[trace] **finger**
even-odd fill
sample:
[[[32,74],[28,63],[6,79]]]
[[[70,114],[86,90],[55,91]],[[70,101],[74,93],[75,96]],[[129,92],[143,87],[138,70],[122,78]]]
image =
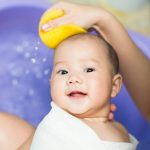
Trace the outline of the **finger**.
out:
[[[114,114],[110,112],[108,116],[108,120],[110,121],[113,121],[114,119]]]
[[[101,36],[108,42],[109,42],[106,36],[103,32],[97,25],[93,25],[92,27],[97,31],[98,31]]]
[[[110,106],[110,110],[113,112],[115,112],[117,108],[115,104],[111,104]]]
[[[43,31],[47,31],[56,26],[57,22],[59,22],[59,19],[58,18],[54,19],[55,21],[53,21],[52,20],[43,24],[42,27],[41,27]],[[51,13],[52,11],[54,11],[54,10],[56,11],[56,10],[61,10],[65,12],[63,9],[63,7],[62,7],[63,4],[62,4],[63,2],[59,2],[57,3],[51,7],[48,10],[46,10],[44,14]],[[61,19],[63,19],[64,16],[61,16]],[[58,21],[56,21],[58,19]]]
[[[42,27],[41,27],[43,31],[45,31],[46,32],[55,27],[55,25],[53,21],[49,22],[45,23],[47,24],[42,25]]]
[[[56,19],[50,21],[45,24],[42,25],[42,30],[44,31],[48,31],[55,27],[65,24],[68,24],[69,23],[69,19],[68,19],[67,15],[60,17]]]

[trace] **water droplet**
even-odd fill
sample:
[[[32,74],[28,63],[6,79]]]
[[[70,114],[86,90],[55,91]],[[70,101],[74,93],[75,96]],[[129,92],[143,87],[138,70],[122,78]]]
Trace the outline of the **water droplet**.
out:
[[[45,69],[47,70],[44,70],[44,75],[48,75],[50,70],[49,69]]]
[[[14,86],[18,85],[18,80],[17,79],[13,79],[12,82],[13,87]]]
[[[36,52],[39,48],[38,46],[35,46],[35,47]]]
[[[33,89],[29,89],[29,95],[32,95],[30,96],[34,95],[34,90]]]
[[[34,65],[36,63],[36,59],[35,58],[31,58],[31,61]]]
[[[16,50],[18,53],[22,53],[23,51],[23,47],[19,45],[19,46],[16,47]]]
[[[43,58],[42,61],[45,62],[47,61],[47,58]]]
[[[32,55],[28,52],[26,52],[24,55],[25,58],[28,58]]]
[[[14,76],[18,77],[22,75],[23,73],[23,68],[19,67],[15,67],[17,68],[13,68],[10,72],[11,75]]]

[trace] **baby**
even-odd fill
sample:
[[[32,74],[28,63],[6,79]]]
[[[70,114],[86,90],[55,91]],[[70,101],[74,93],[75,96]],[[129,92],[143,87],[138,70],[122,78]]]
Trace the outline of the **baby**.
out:
[[[37,128],[31,144],[31,150],[101,150],[135,150],[138,142],[131,134],[128,134],[127,130],[119,123],[115,121],[109,121],[108,117],[110,110],[110,99],[116,96],[120,90],[122,82],[122,76],[118,73],[119,67],[119,61],[116,53],[110,45],[103,39],[99,36],[93,35],[86,33],[82,33],[73,36],[65,40],[56,47],[54,54],[54,65],[50,81],[51,86],[52,108],[48,115],[43,120]]]

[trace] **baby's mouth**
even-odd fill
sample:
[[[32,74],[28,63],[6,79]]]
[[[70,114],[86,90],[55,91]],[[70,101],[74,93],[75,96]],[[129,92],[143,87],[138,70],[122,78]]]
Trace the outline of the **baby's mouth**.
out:
[[[69,97],[78,98],[83,97],[87,95],[88,94],[80,91],[73,91],[68,94]]]

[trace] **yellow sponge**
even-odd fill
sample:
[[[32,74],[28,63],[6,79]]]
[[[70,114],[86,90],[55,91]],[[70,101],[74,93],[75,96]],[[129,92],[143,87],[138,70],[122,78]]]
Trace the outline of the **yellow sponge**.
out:
[[[51,11],[46,11],[41,18],[39,26],[39,35],[41,39],[46,46],[50,48],[56,48],[57,45],[65,39],[71,36],[79,33],[83,33],[87,31],[86,30],[77,25],[71,24],[67,24],[55,27],[46,32],[42,30],[41,26],[51,20],[55,19],[64,15],[64,12],[61,10],[57,10],[59,9]]]

